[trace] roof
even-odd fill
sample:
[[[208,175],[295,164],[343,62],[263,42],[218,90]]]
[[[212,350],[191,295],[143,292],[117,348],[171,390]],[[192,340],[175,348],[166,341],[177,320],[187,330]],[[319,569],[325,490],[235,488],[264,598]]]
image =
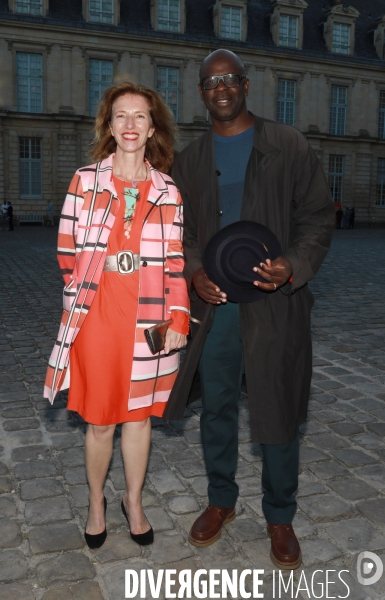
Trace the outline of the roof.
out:
[[[168,39],[181,39],[192,42],[204,42],[223,47],[229,46],[244,47],[283,52],[357,62],[371,62],[384,63],[378,57],[374,46],[373,31],[376,26],[376,20],[385,14],[385,0],[350,0],[345,3],[357,9],[360,15],[356,21],[356,35],[355,52],[353,57],[332,54],[327,50],[323,35],[323,23],[326,19],[326,14],[331,5],[330,0],[307,0],[309,6],[304,13],[304,41],[302,50],[277,48],[273,43],[270,31],[269,15],[272,11],[272,0],[248,0],[248,33],[246,42],[219,39],[215,37],[213,26],[213,8],[214,0],[186,0],[186,30],[184,34],[154,31],[151,26],[150,15],[150,0],[120,0],[121,13],[119,26],[105,25],[85,22],[82,16],[81,7],[82,3],[78,0],[49,0],[49,13],[46,18],[23,15],[14,15],[9,11],[8,0],[0,0],[0,18],[12,20],[35,22],[48,25],[68,26],[95,30],[114,31],[124,34],[155,36]]]

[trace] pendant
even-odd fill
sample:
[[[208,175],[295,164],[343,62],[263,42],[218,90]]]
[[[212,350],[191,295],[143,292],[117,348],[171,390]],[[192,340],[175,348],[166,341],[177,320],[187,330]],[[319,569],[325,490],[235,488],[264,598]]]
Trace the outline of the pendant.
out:
[[[130,231],[132,227],[132,223],[134,216],[137,202],[140,198],[140,193],[136,186],[132,188],[125,187],[123,191],[123,195],[125,200],[124,225],[125,230],[124,234],[128,239],[130,236]],[[133,185],[137,183],[134,181]]]

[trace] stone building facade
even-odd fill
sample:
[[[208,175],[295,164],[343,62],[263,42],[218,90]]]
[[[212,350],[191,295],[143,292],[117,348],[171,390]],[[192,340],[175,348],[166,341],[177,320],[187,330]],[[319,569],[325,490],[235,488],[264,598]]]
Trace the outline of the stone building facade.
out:
[[[385,222],[385,0],[174,0],[5,0],[0,0],[0,201],[11,199],[16,213],[31,212],[44,214],[48,201],[52,199],[58,216],[71,176],[78,167],[87,163],[94,116],[101,93],[110,83],[131,79],[159,90],[175,114],[179,129],[178,150],[198,136],[208,127],[207,114],[197,91],[199,65],[204,57],[218,47],[228,48],[240,55],[245,64],[250,83],[249,108],[257,114],[296,126],[309,140],[323,164],[335,202],[355,207],[357,221]]]

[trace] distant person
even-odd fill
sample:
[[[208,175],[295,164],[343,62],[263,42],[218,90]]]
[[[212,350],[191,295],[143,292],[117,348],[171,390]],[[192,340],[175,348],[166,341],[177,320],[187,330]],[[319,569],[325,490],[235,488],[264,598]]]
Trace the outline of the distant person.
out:
[[[351,209],[348,207],[347,207],[344,213],[343,219],[342,222],[342,227],[345,229],[349,229],[350,217],[351,213]]]
[[[14,230],[13,215],[13,207],[10,201],[8,201],[7,205],[7,215],[8,227],[8,231],[12,231]]]
[[[6,227],[7,223],[8,204],[5,201],[2,205],[1,210],[1,226],[0,230],[1,230]]]
[[[336,212],[336,225],[337,229],[341,229],[341,223],[343,216],[343,211],[340,207]]]
[[[351,210],[349,225],[349,228],[353,229],[354,228],[355,214],[355,210],[353,207]]]
[[[52,201],[52,200],[48,203],[47,207],[47,211],[48,219],[47,226],[48,224],[49,221],[50,223],[51,224],[49,225],[54,226],[54,207]]]

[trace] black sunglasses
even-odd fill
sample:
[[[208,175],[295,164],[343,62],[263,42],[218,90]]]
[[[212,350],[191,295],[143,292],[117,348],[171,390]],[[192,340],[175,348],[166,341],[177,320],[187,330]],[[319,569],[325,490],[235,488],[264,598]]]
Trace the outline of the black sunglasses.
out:
[[[203,78],[200,82],[200,84],[204,90],[210,90],[214,89],[218,86],[220,81],[223,81],[224,85],[229,88],[235,87],[239,86],[242,80],[246,78],[246,75],[230,74],[226,74],[219,76],[211,76]]]

